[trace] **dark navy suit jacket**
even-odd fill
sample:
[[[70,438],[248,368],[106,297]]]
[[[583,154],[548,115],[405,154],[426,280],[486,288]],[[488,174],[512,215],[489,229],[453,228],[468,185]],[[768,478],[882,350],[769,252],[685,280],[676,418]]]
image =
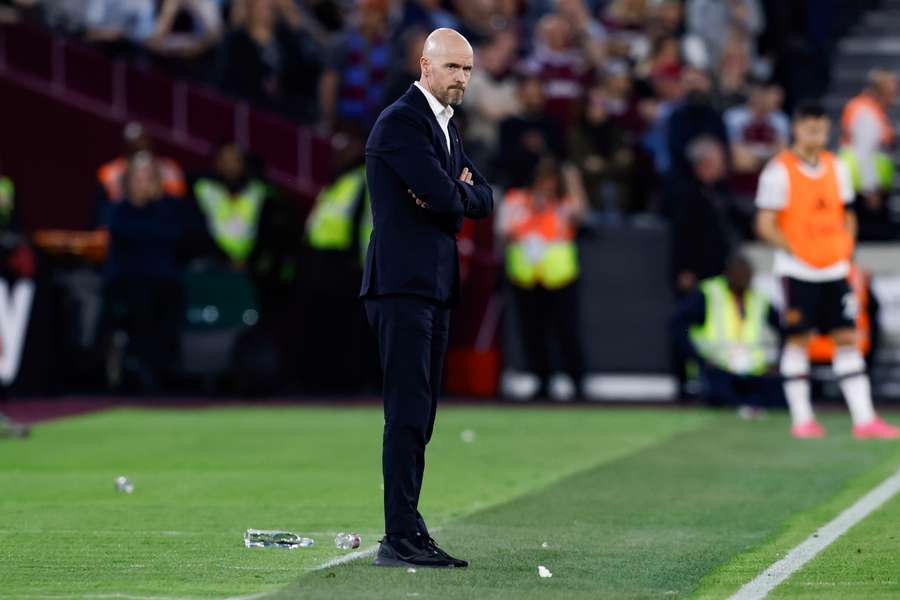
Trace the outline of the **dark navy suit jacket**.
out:
[[[451,304],[458,294],[459,270],[456,238],[465,218],[484,218],[493,210],[492,190],[462,150],[458,131],[451,119],[449,129],[452,152],[448,157],[446,139],[422,91],[413,85],[406,93],[382,112],[373,127],[366,145],[366,170],[374,220],[374,232],[370,238],[360,296],[371,297],[392,294],[412,294]],[[457,179],[465,166],[473,174],[473,186]],[[425,208],[418,206],[408,189],[427,204]]]

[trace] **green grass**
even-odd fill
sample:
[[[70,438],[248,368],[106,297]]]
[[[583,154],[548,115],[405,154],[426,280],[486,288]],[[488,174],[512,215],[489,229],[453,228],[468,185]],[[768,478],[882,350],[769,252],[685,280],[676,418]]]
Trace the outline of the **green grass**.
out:
[[[380,409],[288,409],[158,410],[121,410],[60,421],[38,427],[29,441],[2,443],[0,453],[0,596],[54,595],[73,596],[96,593],[184,596],[218,596],[253,593],[285,586],[316,565],[340,554],[331,541],[336,531],[353,530],[362,534],[364,545],[374,544],[383,530],[380,482],[380,450],[382,415]],[[431,448],[422,505],[432,528],[549,484],[570,473],[630,454],[711,419],[704,413],[569,410],[559,411],[449,408],[442,411]],[[248,527],[289,529],[310,534],[319,542],[313,549],[292,551],[243,548],[241,534]],[[132,496],[115,493],[113,479],[124,473],[137,485]],[[467,428],[476,432],[474,443],[462,443],[460,433]]]
[[[86,597],[97,595],[221,597],[279,590],[284,598],[724,598],[900,466],[900,445],[852,441],[845,414],[823,416],[832,435],[821,441],[794,441],[787,434],[787,418],[779,413],[761,422],[740,422],[731,414],[702,411],[444,407],[429,454],[422,509],[441,544],[472,562],[471,568],[454,572],[372,568],[368,559],[324,570],[314,568],[342,554],[330,541],[336,531],[353,530],[362,534],[364,547],[373,545],[381,534],[380,445],[381,411],[374,408],[239,408],[189,411],[120,410],[59,421],[38,427],[31,440],[0,442],[0,597]],[[778,590],[772,597],[897,597],[899,502],[895,500],[860,524]],[[316,547],[293,551],[243,548],[241,534],[247,527],[292,529],[316,537]],[[137,488],[132,496],[115,493],[112,480],[122,473],[132,478]],[[547,565],[554,577],[538,579],[537,565]],[[472,444],[460,440],[465,429],[476,432]]]

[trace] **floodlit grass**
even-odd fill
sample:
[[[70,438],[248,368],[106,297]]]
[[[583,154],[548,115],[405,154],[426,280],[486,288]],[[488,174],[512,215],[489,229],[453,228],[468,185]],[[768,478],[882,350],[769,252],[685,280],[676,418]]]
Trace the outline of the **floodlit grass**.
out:
[[[0,441],[0,597],[88,597],[93,596],[218,597],[273,592],[282,597],[327,598],[724,598],[900,466],[900,444],[858,442],[850,438],[846,415],[824,416],[832,435],[821,441],[794,441],[787,434],[787,418],[779,413],[761,422],[742,422],[729,413],[684,410],[492,408],[444,406],[429,453],[422,509],[442,546],[472,562],[471,569],[454,571],[375,569],[368,559],[320,571],[315,568],[344,553],[332,545],[335,531],[361,532],[364,548],[373,546],[383,530],[380,479],[381,410],[374,408],[234,408],[199,410],[118,410],[40,425],[28,441]],[[860,524],[778,590],[773,597],[897,597],[900,502],[895,500]],[[316,547],[291,551],[243,548],[241,534],[248,527],[290,529],[316,538]],[[112,480],[123,473],[137,485],[134,495],[116,493]],[[539,579],[537,565],[549,567],[554,577]],[[471,443],[461,439],[464,430],[475,432]]]

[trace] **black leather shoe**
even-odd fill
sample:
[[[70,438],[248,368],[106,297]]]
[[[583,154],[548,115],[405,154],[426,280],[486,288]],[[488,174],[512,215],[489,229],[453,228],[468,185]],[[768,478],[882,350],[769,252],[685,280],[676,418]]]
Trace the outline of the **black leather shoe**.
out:
[[[387,537],[382,539],[378,553],[374,562],[374,566],[397,567],[450,568],[459,568],[469,566],[466,561],[455,559],[439,548],[431,539],[419,535],[414,538],[402,538],[391,542]]]

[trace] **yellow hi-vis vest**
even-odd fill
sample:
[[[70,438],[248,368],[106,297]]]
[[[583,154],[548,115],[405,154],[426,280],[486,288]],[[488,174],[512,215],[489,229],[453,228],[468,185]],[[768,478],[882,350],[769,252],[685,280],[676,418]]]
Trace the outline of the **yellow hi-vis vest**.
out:
[[[7,177],[0,176],[0,226],[7,226],[10,222],[14,208],[15,189],[12,180]]]
[[[226,186],[217,181],[209,179],[199,179],[195,185],[195,195],[205,216],[213,238],[219,247],[234,261],[245,261],[254,249],[260,217],[268,189],[265,184],[257,180],[250,181],[237,196],[232,196]]]
[[[744,317],[742,318],[736,301],[723,276],[706,279],[698,286],[705,297],[706,307],[706,318],[703,325],[692,327],[690,333],[691,339],[701,356],[711,364],[727,372],[744,375],[762,375],[766,370],[767,364],[765,352],[762,342],[762,335],[766,322],[768,310],[768,302],[762,295],[752,290],[746,291],[744,299]]]
[[[893,161],[889,155],[883,152],[878,152],[875,156],[877,177],[879,186],[882,190],[889,190],[893,188],[894,172],[894,166]],[[841,149],[838,156],[842,160],[849,170],[854,191],[861,192],[861,180],[859,162],[852,148],[848,146]]]
[[[365,167],[361,166],[346,173],[320,192],[306,223],[307,242],[310,247],[321,250],[347,250],[352,247],[354,214],[357,208],[357,202],[362,192],[364,205],[362,218],[359,225],[358,240],[363,261],[373,229],[372,211],[365,176]]]
[[[511,220],[510,233],[512,239],[506,247],[506,272],[511,282],[519,287],[531,288],[538,284],[549,290],[562,288],[574,282],[579,274],[579,264],[573,226],[559,213],[559,206],[548,205],[536,210],[530,193],[526,190],[512,189],[507,192],[503,208],[515,215]]]

